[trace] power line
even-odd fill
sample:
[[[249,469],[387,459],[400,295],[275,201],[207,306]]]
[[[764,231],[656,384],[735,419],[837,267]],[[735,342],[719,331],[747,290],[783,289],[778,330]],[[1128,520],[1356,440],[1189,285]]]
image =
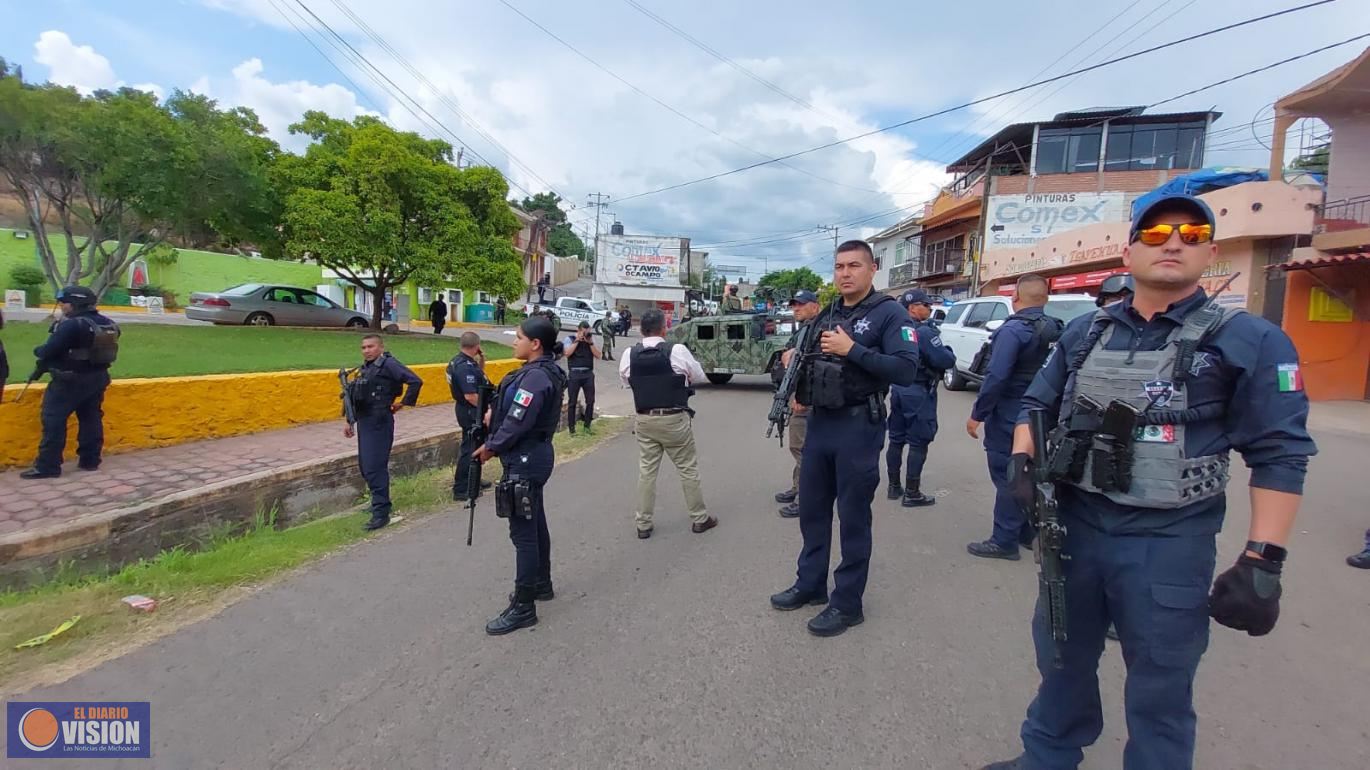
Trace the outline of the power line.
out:
[[[498,1],[531,24],[590,64],[642,96],[652,101],[678,117],[740,148],[766,159],[758,165],[767,165],[777,163],[792,170],[823,182],[875,194],[887,194],[882,191],[851,185],[817,175],[798,167],[782,162],[787,158],[773,158],[727,136],[690,116],[632,83],[606,67],[522,11],[507,0]],[[1322,0],[1327,3],[1333,0]]]
[[[1065,73],[940,110],[856,135],[719,173],[619,198],[620,203],[722,178],[845,144],[864,138],[907,126],[1026,90],[1105,67],[1189,42],[1252,24],[1315,7],[1328,4],[1336,0],[1318,0],[1310,3],[1267,14],[1192,35]],[[499,0],[507,5],[507,0]]]
[[[426,85],[435,96],[480,136],[504,153],[512,162],[526,171],[532,178],[550,191],[559,195],[550,183],[516,155],[487,132],[475,118],[465,111],[450,97],[417,68],[342,0],[331,0],[332,4],[356,24],[373,41],[384,50],[422,84]]]
[[[830,118],[834,117],[819,109],[809,102],[793,94],[759,75],[699,40],[654,12],[646,8],[635,0],[623,0],[629,5],[645,16],[699,48],[717,60],[726,64],[750,79],[762,85],[777,94],[809,110]]]

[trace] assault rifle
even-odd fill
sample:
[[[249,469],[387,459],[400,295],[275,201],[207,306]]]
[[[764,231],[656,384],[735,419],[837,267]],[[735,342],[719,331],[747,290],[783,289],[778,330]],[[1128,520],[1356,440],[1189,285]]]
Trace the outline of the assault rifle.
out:
[[[471,466],[468,470],[467,505],[468,509],[468,530],[466,544],[472,546],[474,522],[477,500],[481,493],[482,481],[482,464],[473,457]],[[476,418],[471,430],[474,446],[478,448],[484,444],[488,437],[488,431],[485,425],[485,418],[493,388],[486,383],[478,389]]]
[[[49,372],[49,368],[46,364],[39,362],[29,376],[20,392],[16,398],[14,403],[19,403],[31,385],[45,374]],[[2,395],[3,388],[0,386],[0,395]]]
[[[340,397],[343,403],[344,415],[349,426],[354,425],[357,421],[357,417],[354,403],[351,394],[351,383],[349,379],[349,374],[355,370],[349,370],[344,368],[340,368],[338,374],[341,387],[341,393]]]
[[[799,373],[812,324],[804,324],[796,333],[794,346],[791,353],[791,357],[774,397],[773,403],[768,416],[769,423],[766,434],[768,440],[778,428],[778,438],[782,447],[787,426],[791,417],[791,402],[798,384]]]
[[[1043,605],[1055,648],[1053,666],[1063,668],[1061,645],[1067,641],[1065,582],[1062,562],[1070,557],[1062,552],[1067,529],[1061,522],[1057,506],[1055,484],[1050,479],[1050,456],[1048,452],[1046,411],[1034,408],[1028,412],[1028,424],[1033,441],[1034,459],[1032,466],[1032,479],[1034,487],[1033,506],[1030,512],[1031,522],[1038,532],[1033,553],[1039,569],[1039,602]]]

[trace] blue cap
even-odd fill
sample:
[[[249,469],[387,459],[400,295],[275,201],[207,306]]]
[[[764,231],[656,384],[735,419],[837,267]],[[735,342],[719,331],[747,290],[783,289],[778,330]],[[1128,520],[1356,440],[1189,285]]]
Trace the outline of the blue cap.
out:
[[[808,290],[800,290],[793,295],[789,302],[791,306],[799,304],[816,303],[819,301],[815,293]]]
[[[1134,211],[1129,233],[1129,242],[1135,239],[1137,232],[1141,229],[1141,225],[1150,213],[1161,207],[1179,209],[1188,208],[1197,216],[1202,219],[1213,228],[1216,234],[1216,224],[1215,217],[1210,207],[1198,197],[1185,194],[1173,194],[1162,196],[1148,202],[1142,207]]]
[[[902,294],[899,300],[900,304],[907,308],[915,304],[932,305],[931,297],[927,292],[921,289],[911,289]]]

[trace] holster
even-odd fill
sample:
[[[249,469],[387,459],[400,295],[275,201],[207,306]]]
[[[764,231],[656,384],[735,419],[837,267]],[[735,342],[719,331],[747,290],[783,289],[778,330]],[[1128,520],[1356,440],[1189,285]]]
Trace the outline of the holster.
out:
[[[526,480],[518,480],[514,486],[515,506],[514,510],[516,514],[526,519],[531,519],[541,507],[542,499],[542,487]]]
[[[515,486],[517,481],[513,479],[502,479],[494,485],[494,494],[496,514],[498,518],[510,518],[515,508]]]
[[[1090,450],[1091,474],[1091,484],[1100,490],[1105,492],[1118,490],[1116,468],[1116,442],[1113,437],[1105,434],[1101,434],[1093,437]]]

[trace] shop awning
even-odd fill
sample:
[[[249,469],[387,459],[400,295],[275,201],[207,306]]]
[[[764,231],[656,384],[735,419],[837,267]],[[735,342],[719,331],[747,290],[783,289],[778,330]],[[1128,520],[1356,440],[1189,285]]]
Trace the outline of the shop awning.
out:
[[[1319,253],[1315,256],[1306,258],[1296,258],[1288,262],[1273,266],[1279,269],[1287,271],[1294,270],[1304,270],[1336,265],[1353,264],[1357,263],[1370,264],[1370,252],[1360,252],[1347,254],[1333,254]]]
[[[685,302],[684,288],[613,285],[603,285],[603,289],[616,301],[639,300],[657,302]]]
[[[1050,289],[1054,291],[1058,290],[1073,289],[1101,285],[1104,280],[1113,275],[1128,272],[1126,268],[1121,267],[1073,274],[1055,276],[1050,279]]]

